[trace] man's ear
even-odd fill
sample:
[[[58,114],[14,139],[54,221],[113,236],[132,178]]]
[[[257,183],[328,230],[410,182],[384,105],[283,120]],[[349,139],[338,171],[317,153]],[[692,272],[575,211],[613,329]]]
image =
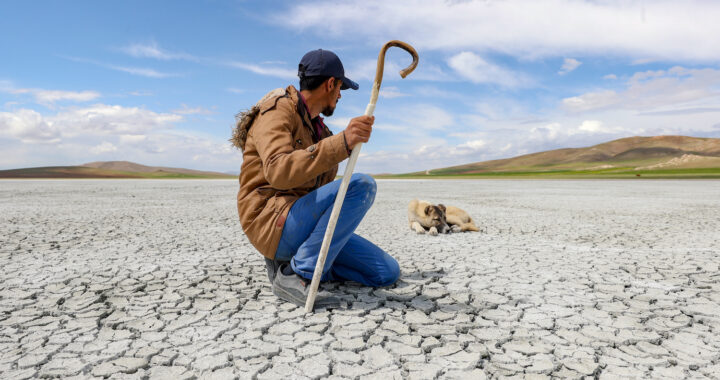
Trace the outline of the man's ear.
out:
[[[326,80],[325,85],[328,92],[332,92],[337,84],[335,78],[331,77]]]

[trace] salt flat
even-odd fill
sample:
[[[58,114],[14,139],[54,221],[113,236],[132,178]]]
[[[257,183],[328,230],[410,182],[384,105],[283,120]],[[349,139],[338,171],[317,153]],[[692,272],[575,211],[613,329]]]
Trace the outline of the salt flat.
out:
[[[513,180],[449,181],[379,181],[376,202],[357,232],[375,242],[399,260],[403,275],[395,286],[376,290],[352,284],[326,286],[344,297],[348,308],[305,315],[302,309],[279,301],[271,293],[262,258],[244,237],[235,208],[236,181],[217,180],[30,180],[0,182],[0,379],[18,379],[36,377],[89,378],[327,378],[542,378],[546,377],[653,378],[719,378],[720,367],[720,181],[517,181]],[[465,208],[476,220],[482,232],[436,236],[417,235],[407,227],[406,202],[415,197]]]

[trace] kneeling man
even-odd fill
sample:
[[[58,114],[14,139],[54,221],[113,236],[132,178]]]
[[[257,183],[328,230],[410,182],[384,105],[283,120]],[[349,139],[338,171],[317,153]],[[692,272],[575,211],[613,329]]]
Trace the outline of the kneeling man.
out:
[[[334,180],[340,162],[346,159],[356,144],[368,142],[375,117],[361,116],[352,119],[344,131],[335,135],[326,127],[320,114],[331,117],[344,88],[358,89],[358,84],[345,77],[342,63],[333,52],[320,49],[306,53],[299,64],[300,90],[290,86],[259,104],[259,112],[245,136],[237,206],[242,227],[250,241],[264,256],[273,291],[279,298],[300,306],[304,306],[325,232],[340,183]],[[353,233],[374,201],[376,190],[376,183],[369,175],[353,174],[339,217],[323,270],[322,281],[351,280],[372,287],[392,285],[399,277],[399,266],[396,260],[374,244]],[[340,304],[337,298],[319,294],[314,305],[320,307],[335,307]]]

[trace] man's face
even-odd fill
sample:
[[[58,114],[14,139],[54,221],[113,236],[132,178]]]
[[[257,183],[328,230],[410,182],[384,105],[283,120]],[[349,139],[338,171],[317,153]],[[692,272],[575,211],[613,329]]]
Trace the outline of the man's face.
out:
[[[342,85],[342,81],[340,80],[333,79],[329,81],[332,87],[328,91],[327,105],[322,109],[321,113],[327,117],[332,116],[336,107],[338,101],[341,97],[341,91],[340,89]]]

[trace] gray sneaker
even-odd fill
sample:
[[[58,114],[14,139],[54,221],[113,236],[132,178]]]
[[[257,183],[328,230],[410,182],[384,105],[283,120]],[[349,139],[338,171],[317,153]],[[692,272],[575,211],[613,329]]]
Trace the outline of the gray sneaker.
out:
[[[287,264],[282,264],[278,269],[272,285],[272,291],[277,297],[285,301],[290,302],[300,307],[304,307],[306,302],[310,287],[310,281],[303,278],[296,274],[287,275],[283,274],[282,270]],[[338,308],[341,306],[340,299],[331,295],[325,291],[319,291],[315,299],[314,308]]]

